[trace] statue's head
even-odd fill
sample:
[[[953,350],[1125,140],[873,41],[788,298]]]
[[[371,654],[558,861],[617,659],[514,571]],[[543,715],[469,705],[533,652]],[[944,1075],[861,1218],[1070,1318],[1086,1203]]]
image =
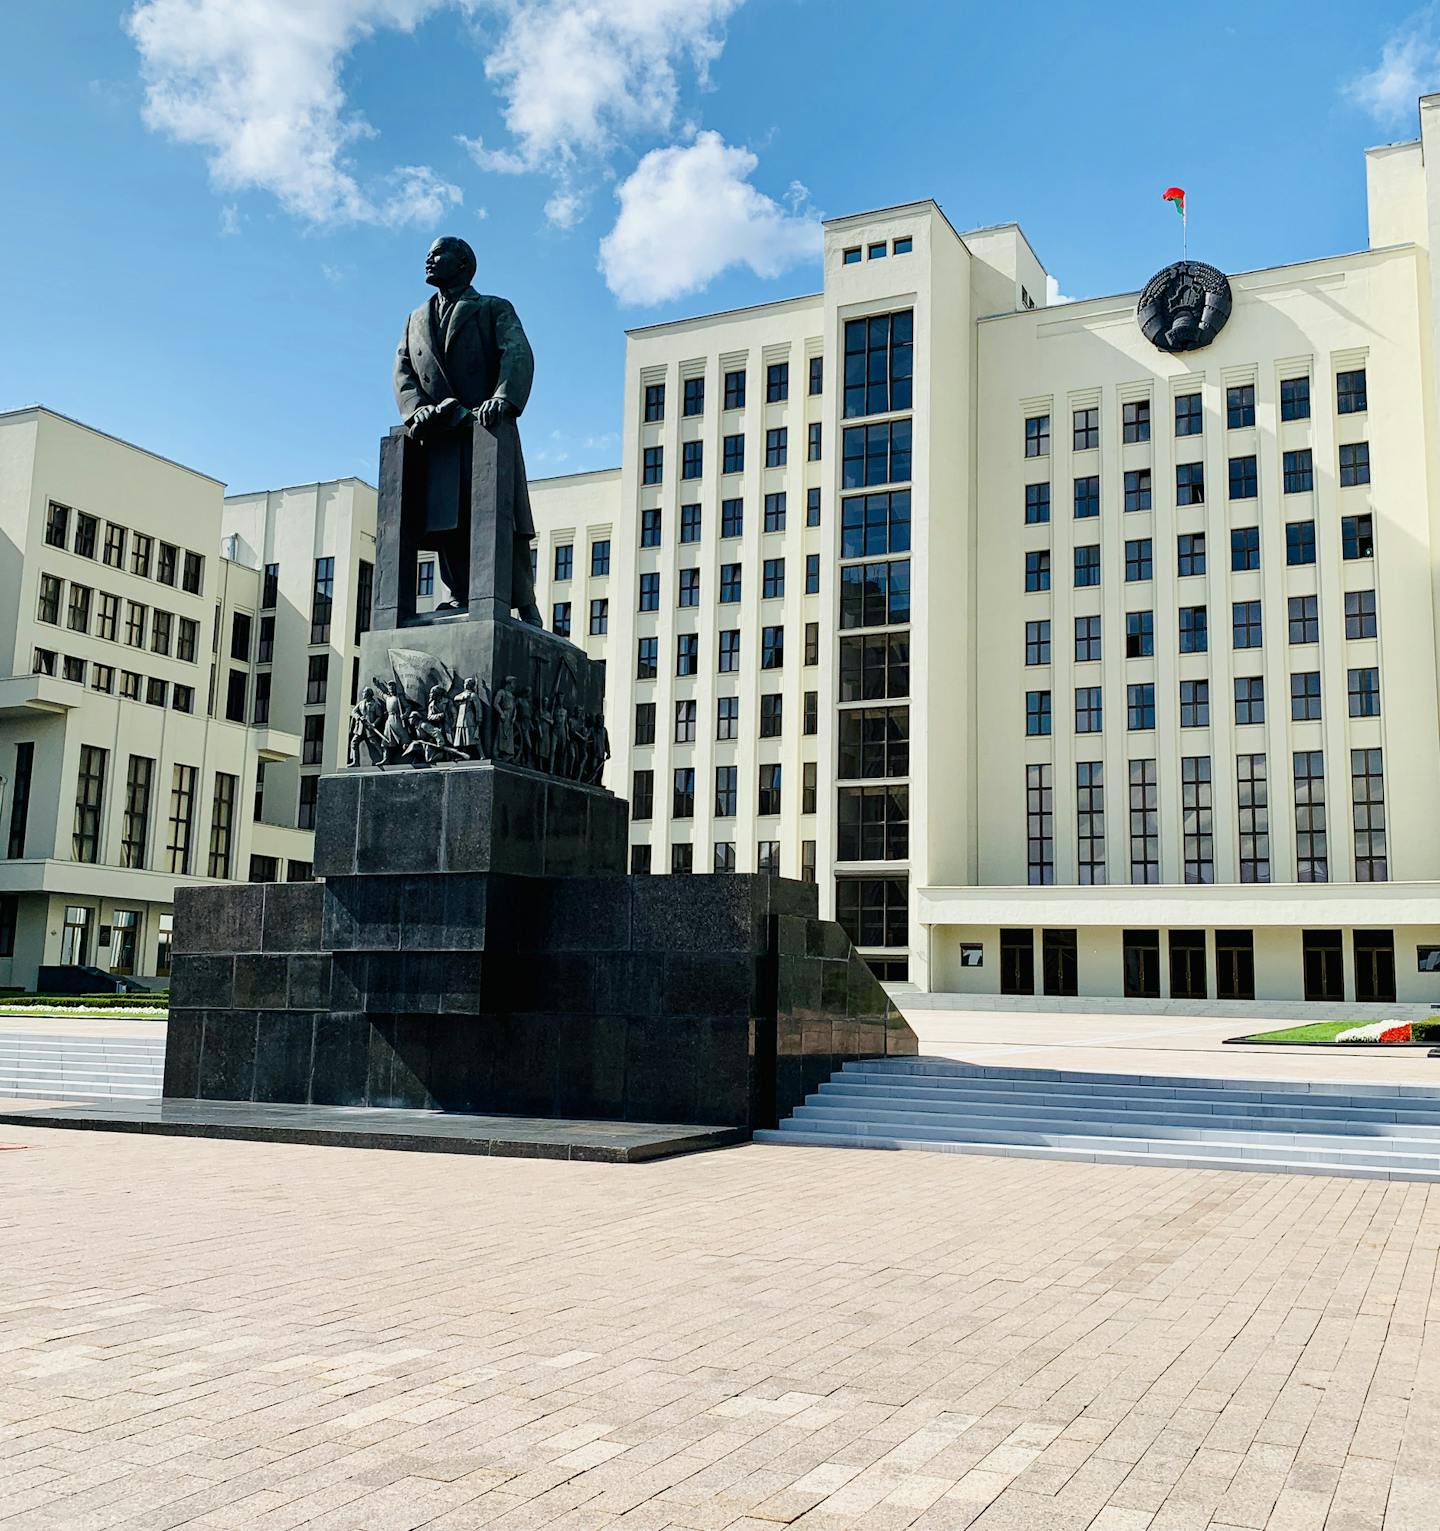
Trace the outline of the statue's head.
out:
[[[367,701],[374,700],[374,691],[372,687],[367,686],[363,689],[362,696],[362,700]]]
[[[466,241],[456,236],[441,236],[434,241],[427,254],[425,268],[427,283],[441,289],[467,285],[473,280],[477,267],[476,255]]]

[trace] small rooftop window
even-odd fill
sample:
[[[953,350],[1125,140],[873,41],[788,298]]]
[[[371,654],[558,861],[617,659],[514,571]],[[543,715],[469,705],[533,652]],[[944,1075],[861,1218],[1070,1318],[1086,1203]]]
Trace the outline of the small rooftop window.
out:
[[[913,240],[911,236],[906,236],[895,239],[893,243],[893,254],[898,255],[911,253],[913,246]]]
[[[842,263],[847,265],[852,264],[859,263],[861,259],[861,251],[860,247],[852,247],[844,250],[842,257]]]

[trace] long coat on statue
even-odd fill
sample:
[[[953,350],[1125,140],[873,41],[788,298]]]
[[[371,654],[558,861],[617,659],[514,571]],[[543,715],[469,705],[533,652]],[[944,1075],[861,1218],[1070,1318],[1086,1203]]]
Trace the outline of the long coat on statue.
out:
[[[406,423],[421,405],[437,405],[451,397],[472,410],[494,396],[506,400],[517,417],[524,409],[533,383],[534,355],[516,312],[507,299],[479,294],[468,286],[449,305],[442,324],[440,317],[442,295],[437,293],[411,313],[397,351],[394,375],[394,392],[401,417]],[[516,536],[527,539],[535,536],[524,473],[520,471],[513,513]]]

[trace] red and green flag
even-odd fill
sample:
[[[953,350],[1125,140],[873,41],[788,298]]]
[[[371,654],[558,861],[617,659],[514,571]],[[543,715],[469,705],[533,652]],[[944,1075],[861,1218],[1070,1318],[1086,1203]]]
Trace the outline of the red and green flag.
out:
[[[1181,188],[1173,186],[1165,190],[1162,195],[1162,199],[1171,203],[1184,222],[1186,218],[1185,191]]]

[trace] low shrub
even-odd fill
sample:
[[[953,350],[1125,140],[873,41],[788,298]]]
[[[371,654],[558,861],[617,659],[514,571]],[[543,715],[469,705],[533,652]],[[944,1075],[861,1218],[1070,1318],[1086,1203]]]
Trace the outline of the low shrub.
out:
[[[0,997],[0,1012],[7,1009],[16,1010],[39,1006],[50,1008],[73,1008],[89,1010],[112,1008],[128,1009],[153,1007],[169,1008],[169,990],[127,994],[71,995],[17,994]]]

